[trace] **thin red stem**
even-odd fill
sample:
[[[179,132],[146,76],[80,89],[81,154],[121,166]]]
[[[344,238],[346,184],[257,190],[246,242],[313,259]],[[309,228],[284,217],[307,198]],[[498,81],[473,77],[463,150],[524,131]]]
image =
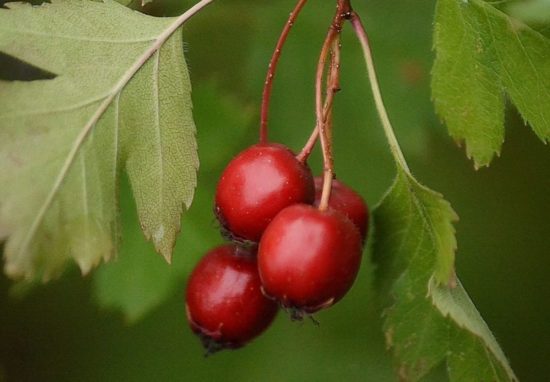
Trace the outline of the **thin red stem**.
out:
[[[332,108],[335,94],[340,90],[340,36],[338,33],[332,43],[331,52],[331,61],[329,71],[327,77],[327,85],[325,100],[323,108],[323,123],[328,123],[332,116]],[[308,140],[296,158],[301,162],[305,162],[310,155],[316,143],[319,136],[319,129],[315,126]]]
[[[319,133],[323,157],[323,187],[318,209],[322,211],[327,209],[332,185],[332,179],[334,170],[332,153],[330,141],[328,134],[326,130],[326,125],[324,121],[324,117],[322,101],[322,77],[326,62],[326,57],[328,54],[329,47],[335,35],[335,31],[332,25],[328,34],[322,49],[317,69],[315,90],[316,118],[316,129]]]
[[[268,139],[268,122],[269,106],[274,76],[275,76],[277,65],[284,45],[291,29],[295,22],[295,21],[303,7],[306,4],[307,0],[299,0],[291,13],[282,31],[271,58],[270,63],[269,63],[263,90],[260,117],[260,134],[259,139],[260,143],[267,143]]]
[[[351,16],[352,9],[349,0],[339,0],[336,13],[330,27],[322,47],[316,73],[315,90],[316,118],[316,128],[319,132],[320,139],[323,156],[323,187],[319,204],[319,210],[323,211],[327,209],[331,191],[334,168],[332,153],[332,140],[330,134],[330,123],[325,123],[325,116],[331,115],[332,99],[330,102],[330,106],[326,114],[323,109],[322,94],[322,78],[328,53],[333,42],[339,36],[344,21]],[[329,97],[333,97],[335,92],[330,92]]]

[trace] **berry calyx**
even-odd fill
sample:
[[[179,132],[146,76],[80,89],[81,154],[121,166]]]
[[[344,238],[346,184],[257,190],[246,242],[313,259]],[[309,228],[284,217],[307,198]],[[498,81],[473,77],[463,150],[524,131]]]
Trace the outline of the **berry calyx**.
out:
[[[204,256],[194,269],[189,279],[186,294],[186,311],[188,320],[192,329],[201,339],[208,354],[223,349],[241,347],[266,329],[274,319],[278,309],[277,304],[263,295],[261,291],[261,286],[255,254],[247,249],[241,248],[234,245],[225,245],[213,249]]]
[[[362,197],[351,188],[343,183],[335,179],[332,180],[332,186],[328,206],[333,209],[339,211],[345,215],[357,226],[362,237],[363,243],[366,238],[368,232],[369,214],[368,207]],[[315,200],[314,205],[318,206],[321,199],[323,184],[323,177],[314,177],[315,191]]]
[[[229,239],[239,242],[258,242],[262,234],[267,226],[279,211],[288,206],[297,203],[312,203],[314,199],[314,190],[313,179],[310,169],[303,163],[296,159],[293,152],[283,145],[270,143],[253,145],[239,154],[231,161],[223,172],[217,187],[215,201],[215,213],[222,227],[222,234]]]
[[[356,277],[360,264],[362,250],[361,236],[356,226],[341,212],[331,209],[321,211],[309,205],[297,204],[286,208],[279,213],[267,228],[259,244],[258,257],[258,265],[264,293],[268,296],[277,300],[282,306],[293,312],[293,316],[299,318],[305,313],[309,314],[332,305],[341,299],[351,287]]]

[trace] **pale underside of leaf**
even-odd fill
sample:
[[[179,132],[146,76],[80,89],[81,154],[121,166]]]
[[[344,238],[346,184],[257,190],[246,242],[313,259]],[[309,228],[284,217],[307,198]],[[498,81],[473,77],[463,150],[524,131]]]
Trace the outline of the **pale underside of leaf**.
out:
[[[7,273],[13,276],[52,278],[61,271],[67,259],[74,258],[84,273],[116,252],[119,237],[117,195],[117,180],[123,168],[127,169],[134,189],[144,232],[154,239],[155,247],[168,259],[177,233],[182,209],[191,203],[198,164],[191,111],[190,86],[185,64],[180,32],[169,38],[175,19],[156,19],[129,10],[113,2],[56,1],[37,7],[20,4],[8,4],[9,9],[0,11],[0,51],[58,75],[54,79],[29,82],[7,82],[0,85],[0,134],[0,181],[5,185],[0,192],[0,231],[5,236],[9,235],[5,251]],[[141,113],[147,119],[136,122],[126,116]],[[169,139],[150,140],[150,132]],[[168,175],[158,182],[159,173]],[[134,169],[140,160],[141,172]],[[160,150],[170,153],[160,158]],[[155,238],[153,232],[164,232]]]
[[[550,40],[535,30],[505,14],[489,3],[481,0],[439,0],[436,8],[434,46],[437,54],[433,70],[432,85],[433,97],[438,113],[446,123],[450,133],[456,140],[465,140],[468,157],[473,158],[476,167],[489,165],[495,153],[499,154],[504,138],[504,117],[505,95],[509,98],[540,139],[545,143],[550,137],[550,110],[547,106],[550,102]]]
[[[448,316],[456,325],[460,329],[465,329],[471,332],[472,336],[482,340],[481,345],[488,350],[485,355],[491,363],[499,364],[505,371],[507,375],[512,377],[512,380],[517,380],[502,350],[485,322],[477,310],[459,280],[454,288],[448,288],[437,284],[434,278],[431,278],[428,287],[430,296],[434,305],[444,316]],[[493,370],[499,369],[495,366]]]

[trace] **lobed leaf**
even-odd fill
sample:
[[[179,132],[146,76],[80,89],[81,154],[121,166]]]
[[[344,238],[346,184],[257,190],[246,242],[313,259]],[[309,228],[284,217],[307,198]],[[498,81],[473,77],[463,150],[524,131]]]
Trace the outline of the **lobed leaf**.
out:
[[[169,260],[180,225],[181,214],[191,203],[196,182],[197,159],[194,122],[191,115],[190,82],[183,53],[181,33],[169,35],[175,19],[150,17],[128,9],[111,0],[100,2],[73,0],[55,0],[37,7],[19,3],[7,3],[7,9],[0,9],[0,51],[55,75],[53,79],[19,82],[0,81],[0,197],[0,234],[8,239],[5,249],[5,272],[13,277],[50,279],[61,271],[68,259],[75,259],[84,274],[100,262],[116,254],[120,233],[118,210],[118,180],[122,170],[126,170],[132,185],[143,233],[154,242],[156,250]]]
[[[379,266],[379,282],[392,298],[391,306],[386,310],[384,327],[387,344],[396,356],[400,379],[408,381],[417,381],[426,376],[442,362],[446,362],[450,381],[467,381],[471,380],[512,381],[517,380],[498,344],[454,274],[454,255],[456,248],[455,232],[452,223],[458,219],[449,203],[439,194],[421,185],[406,171],[399,168],[396,180],[390,190],[374,213],[376,230],[373,251]]]
[[[550,137],[550,45],[550,39],[524,23],[507,15],[490,3],[482,0],[438,0],[436,10],[434,44],[436,55],[432,76],[432,93],[437,112],[446,123],[450,133],[456,140],[465,140],[468,157],[473,158],[476,167],[489,165],[495,154],[499,154],[504,138],[504,111],[506,96],[510,99],[541,140],[546,143]]]

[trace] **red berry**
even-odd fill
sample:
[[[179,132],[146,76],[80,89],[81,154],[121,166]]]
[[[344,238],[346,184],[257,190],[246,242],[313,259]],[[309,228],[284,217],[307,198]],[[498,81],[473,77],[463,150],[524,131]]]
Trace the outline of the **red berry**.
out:
[[[217,188],[215,201],[216,205],[216,214],[222,226],[223,233],[228,237],[236,241],[248,241],[257,242],[267,226],[279,211],[288,206],[297,203],[312,203],[314,199],[314,186],[310,169],[304,164],[297,160],[293,152],[281,144],[258,144],[250,147],[239,154],[231,161],[223,172]]]
[[[332,187],[329,202],[329,207],[338,211],[339,211],[348,217],[358,228],[364,241],[368,232],[369,214],[368,208],[363,198],[348,186],[335,179],[332,182]],[[323,183],[323,177],[314,177],[315,189],[315,201],[314,205],[318,205],[321,198]]]
[[[227,348],[236,348],[242,346],[265,330],[273,320],[278,309],[276,303],[264,296],[261,291],[261,286],[255,254],[246,249],[240,248],[234,245],[225,245],[213,249],[207,253],[197,265],[189,278],[186,295],[186,310],[188,320],[193,331],[200,336],[208,353]]]
[[[265,231],[260,242],[258,254],[258,267],[265,294],[279,301],[283,307],[288,308],[300,318],[303,313],[311,313],[330,306],[342,298],[352,285],[356,277],[360,264],[362,248],[360,234],[356,226],[343,214],[333,209],[321,211],[309,205],[297,204],[286,208],[279,213]]]

